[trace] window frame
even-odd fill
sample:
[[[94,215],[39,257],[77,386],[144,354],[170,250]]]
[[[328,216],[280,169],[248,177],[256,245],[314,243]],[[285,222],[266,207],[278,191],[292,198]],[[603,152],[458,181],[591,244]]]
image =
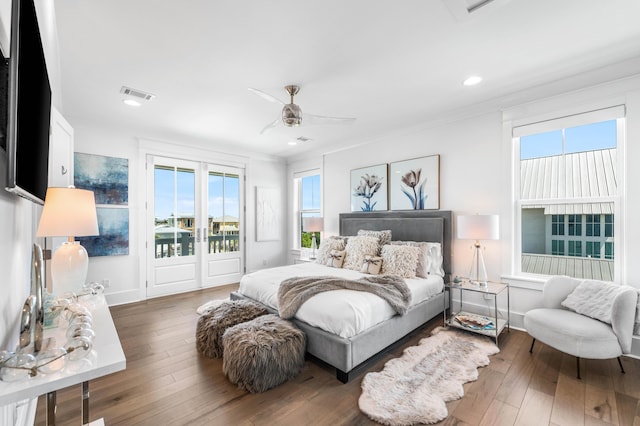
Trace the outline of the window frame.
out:
[[[584,112],[575,112],[564,115],[560,113],[554,117],[546,114],[544,118],[539,120],[523,118],[511,121],[505,121],[505,131],[511,131],[510,137],[504,139],[510,144],[512,164],[511,170],[512,194],[512,211],[513,249],[511,253],[511,273],[516,277],[543,282],[550,276],[541,274],[530,273],[522,271],[522,214],[523,206],[545,204],[549,205],[582,202],[596,203],[601,202],[611,202],[614,206],[612,230],[616,238],[614,248],[613,243],[609,241],[603,244],[600,259],[608,259],[607,253],[608,249],[614,258],[614,273],[613,282],[622,282],[624,240],[624,219],[625,169],[624,165],[626,141],[626,108],[623,104]],[[565,199],[541,199],[521,200],[520,137],[530,134],[541,133],[555,129],[572,127],[616,119],[616,161],[617,195],[609,197],[598,197]],[[539,130],[524,133],[515,131],[528,126],[539,126]],[[605,233],[605,223],[602,219],[599,224],[601,233]],[[586,235],[587,223],[585,219],[582,223],[582,230]],[[564,246],[565,256],[568,255],[568,247]],[[582,243],[582,250],[586,251],[586,244]],[[549,238],[553,237],[549,228]],[[604,116],[609,118],[593,118]],[[564,233],[568,234],[567,228]]]
[[[294,195],[292,229],[292,246],[294,250],[302,250],[301,242],[302,234],[301,228],[302,222],[302,215],[305,213],[318,213],[321,218],[323,215],[323,176],[320,168],[315,168],[293,173],[293,193]],[[320,205],[319,209],[303,209],[302,202],[302,179],[308,177],[315,176],[319,175],[320,185]]]

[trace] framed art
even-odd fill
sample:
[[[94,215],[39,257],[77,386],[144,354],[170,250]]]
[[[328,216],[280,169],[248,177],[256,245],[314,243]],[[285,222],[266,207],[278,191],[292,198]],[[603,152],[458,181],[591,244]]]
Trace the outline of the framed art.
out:
[[[256,241],[279,241],[281,232],[280,217],[280,196],[278,188],[268,188],[256,187]]]
[[[390,210],[422,210],[439,209],[439,179],[440,155],[430,156],[390,163],[389,176],[389,183],[390,205]]]
[[[87,250],[89,257],[125,255],[129,254],[129,208],[96,207],[99,231],[99,236],[83,237],[75,237],[81,244]]]
[[[365,212],[374,211],[388,210],[388,195],[387,186],[388,176],[386,164],[383,164],[351,170],[350,183],[351,211]]]
[[[85,189],[93,191],[95,195],[95,200],[96,204],[103,204],[128,205],[128,159],[75,152],[74,155],[74,184],[76,188]]]

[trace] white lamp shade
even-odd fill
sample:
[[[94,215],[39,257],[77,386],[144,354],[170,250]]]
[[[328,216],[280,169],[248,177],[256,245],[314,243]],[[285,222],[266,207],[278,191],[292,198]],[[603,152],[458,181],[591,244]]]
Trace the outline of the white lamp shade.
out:
[[[499,215],[461,215],[457,217],[457,239],[480,240],[499,240]]]
[[[51,262],[51,275],[54,293],[61,296],[67,292],[80,292],[85,282],[88,270],[88,255],[86,249],[72,238],[78,236],[91,236],[99,234],[94,193],[84,189],[51,187],[47,189],[44,205],[37,232],[38,237],[68,237],[69,241],[65,242],[54,252]]]
[[[52,187],[47,189],[44,205],[37,232],[37,236],[42,237],[64,237],[87,236],[99,235],[94,193],[87,190],[72,188],[64,188]]]
[[[303,219],[303,230],[306,232],[322,232],[324,227],[324,219],[321,217],[310,217]]]

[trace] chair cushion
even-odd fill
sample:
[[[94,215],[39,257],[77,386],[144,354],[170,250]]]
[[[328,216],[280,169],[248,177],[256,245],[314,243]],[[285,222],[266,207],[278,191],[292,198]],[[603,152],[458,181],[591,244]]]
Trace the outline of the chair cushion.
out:
[[[606,359],[621,356],[622,352],[618,339],[609,325],[602,322],[568,310],[560,309],[541,308],[528,311],[524,317],[524,324],[527,331],[534,338],[554,348],[571,355],[583,358],[594,359]]]

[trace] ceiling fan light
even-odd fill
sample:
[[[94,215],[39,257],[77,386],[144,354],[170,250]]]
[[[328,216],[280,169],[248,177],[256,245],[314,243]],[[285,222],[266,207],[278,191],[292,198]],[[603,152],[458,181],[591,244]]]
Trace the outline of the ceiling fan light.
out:
[[[300,125],[302,121],[302,112],[300,107],[295,104],[291,103],[287,104],[283,107],[282,114],[282,120],[285,126],[290,127],[296,127]]]

